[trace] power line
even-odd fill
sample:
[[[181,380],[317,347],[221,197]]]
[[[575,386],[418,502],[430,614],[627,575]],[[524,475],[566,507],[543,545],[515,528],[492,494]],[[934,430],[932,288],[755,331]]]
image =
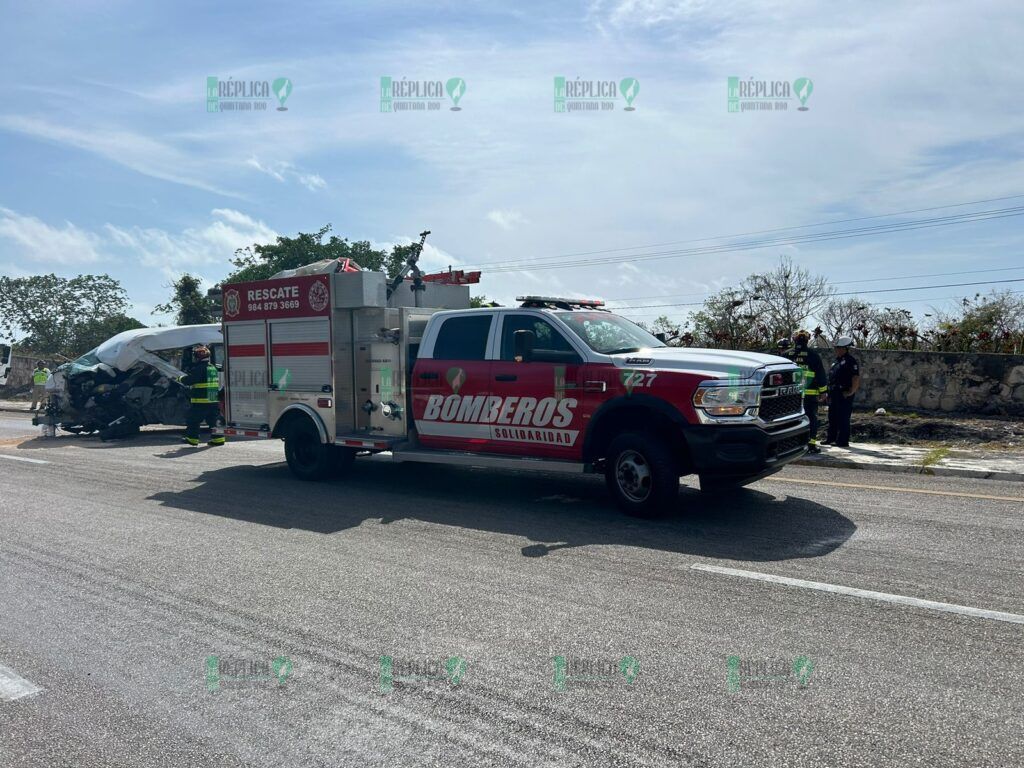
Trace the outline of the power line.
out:
[[[840,281],[829,281],[830,285],[841,285],[859,283],[886,282],[894,280],[913,279],[930,277],[953,276],[967,274],[983,274],[996,272],[1017,271],[1024,269],[1024,267],[1015,267],[999,268],[980,270],[971,270],[955,272],[920,274],[914,275]],[[712,296],[712,292],[706,291],[702,293],[682,294],[668,294],[622,298],[605,298],[606,302],[617,301],[629,301],[677,297],[686,298],[694,296]],[[621,307],[624,309],[629,307]]]
[[[958,287],[1024,282],[1024,278],[1016,278],[1012,279],[935,285],[926,286],[906,287],[833,293],[830,297],[882,293],[899,292],[937,288]],[[674,303],[639,305],[622,309],[638,309],[666,307],[702,306],[704,302],[689,302],[685,303]]]
[[[657,260],[690,256],[730,253],[762,248],[846,239],[871,235],[933,228],[957,224],[978,222],[1024,215],[1024,205],[1002,209],[993,209],[962,214],[843,230],[839,230],[770,240],[752,241],[699,248],[630,255],[632,256],[545,264],[534,263],[492,267],[488,272],[493,273],[602,265]]]
[[[891,301],[865,302],[865,306],[881,306],[887,304],[904,304],[935,301],[940,301],[965,298],[962,294],[949,296],[939,297],[930,297],[911,299],[895,299]],[[662,315],[664,312],[653,312],[635,313],[627,311],[618,311],[615,307],[616,313],[626,317],[653,317]],[[1006,291],[1010,295],[1024,295],[1024,291]],[[622,308],[627,310],[630,308]]]
[[[684,240],[583,252],[578,252],[540,257],[529,257],[525,260],[547,260],[654,248],[715,240],[730,239],[760,234],[765,234],[839,224],[878,219],[923,212],[1023,198],[1024,194],[1012,195],[902,211],[876,215],[785,227],[752,231],[727,235]],[[490,262],[481,262],[478,266],[488,267],[518,262],[523,260],[509,259]]]

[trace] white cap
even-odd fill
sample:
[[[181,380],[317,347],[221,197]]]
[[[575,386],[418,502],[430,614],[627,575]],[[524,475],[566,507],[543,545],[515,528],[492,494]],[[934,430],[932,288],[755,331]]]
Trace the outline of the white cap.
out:
[[[836,340],[833,347],[854,347],[855,343],[853,338],[849,336],[839,336]]]

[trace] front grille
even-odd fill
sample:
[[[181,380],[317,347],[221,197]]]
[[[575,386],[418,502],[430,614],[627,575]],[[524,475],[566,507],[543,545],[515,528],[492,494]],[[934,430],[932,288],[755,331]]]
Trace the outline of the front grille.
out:
[[[802,411],[802,394],[798,393],[777,397],[762,398],[759,413],[761,419],[765,421],[772,421],[789,416],[799,415]]]

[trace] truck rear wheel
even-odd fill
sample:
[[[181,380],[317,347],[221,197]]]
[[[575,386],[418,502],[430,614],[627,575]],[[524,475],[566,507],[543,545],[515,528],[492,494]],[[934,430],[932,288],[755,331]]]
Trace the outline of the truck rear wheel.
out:
[[[293,474],[303,480],[315,481],[324,479],[330,476],[336,464],[337,458],[333,451],[333,446],[321,443],[319,433],[315,425],[307,418],[302,418],[289,427],[285,437],[285,454],[288,465]]]
[[[654,435],[643,433],[625,433],[612,440],[607,453],[605,474],[608,488],[620,509],[627,515],[645,518],[664,517],[672,511],[678,498],[680,472],[673,453],[666,442]]]

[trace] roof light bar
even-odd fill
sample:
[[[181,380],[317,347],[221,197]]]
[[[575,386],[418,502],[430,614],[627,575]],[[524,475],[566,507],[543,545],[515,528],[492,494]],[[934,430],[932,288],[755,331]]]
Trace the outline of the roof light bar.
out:
[[[568,307],[597,308],[604,307],[605,303],[603,300],[559,297],[531,296],[520,296],[515,299],[521,302],[523,307],[555,306],[562,307]]]

